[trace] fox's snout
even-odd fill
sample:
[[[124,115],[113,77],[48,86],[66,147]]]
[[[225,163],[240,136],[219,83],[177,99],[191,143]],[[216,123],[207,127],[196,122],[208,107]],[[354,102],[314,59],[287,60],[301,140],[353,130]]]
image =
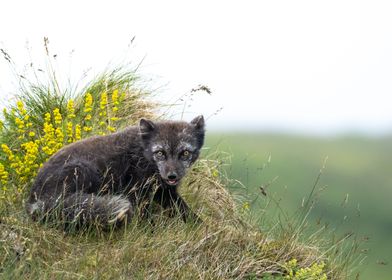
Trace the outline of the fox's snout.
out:
[[[180,181],[184,175],[185,171],[186,170],[182,170],[181,168],[170,165],[163,166],[161,165],[159,169],[161,178],[167,183],[170,185],[177,185]]]
[[[170,172],[168,175],[168,179],[171,180],[176,180],[177,178],[177,173],[175,172]]]

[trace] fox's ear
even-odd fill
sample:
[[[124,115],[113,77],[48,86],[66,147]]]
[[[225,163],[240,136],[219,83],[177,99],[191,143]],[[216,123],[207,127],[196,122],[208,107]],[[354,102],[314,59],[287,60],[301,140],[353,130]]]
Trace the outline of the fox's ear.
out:
[[[202,146],[203,146],[205,134],[205,124],[204,117],[201,115],[199,115],[190,122],[190,123],[194,128],[194,134],[197,140],[199,150]]]
[[[197,130],[201,130],[204,131],[205,123],[203,115],[200,115],[196,117],[190,122]]]
[[[142,118],[139,123],[139,127],[141,135],[144,138],[148,138],[149,135],[154,131],[155,131],[156,127],[154,123],[152,121],[145,119]]]

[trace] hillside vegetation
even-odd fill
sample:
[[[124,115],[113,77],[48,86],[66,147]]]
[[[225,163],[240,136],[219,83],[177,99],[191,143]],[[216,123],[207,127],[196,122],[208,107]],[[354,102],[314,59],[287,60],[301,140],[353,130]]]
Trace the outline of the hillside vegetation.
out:
[[[392,194],[392,179],[391,175],[392,157],[392,139],[388,136],[373,138],[357,135],[350,135],[335,137],[316,137],[261,133],[209,133],[207,143],[212,148],[230,151],[231,159],[226,171],[230,177],[242,181],[248,188],[250,192],[258,190],[259,186],[264,185],[267,196],[279,198],[279,207],[283,208],[289,217],[295,214],[299,206],[312,188],[313,183],[326,158],[325,167],[318,185],[324,189],[308,219],[310,223],[320,223],[329,225],[330,230],[338,234],[356,232],[360,240],[366,240],[363,245],[363,249],[368,251],[366,260],[361,266],[361,279],[389,279],[392,272],[392,256],[391,252],[392,244],[390,237],[392,226],[390,216],[392,209],[390,201]],[[281,211],[272,205],[265,212],[262,199],[250,204],[254,212],[263,211],[264,215],[273,216],[281,215]]]
[[[330,240],[324,236],[324,227],[308,228],[307,218],[315,200],[310,196],[300,215],[290,221],[272,220],[267,223],[262,216],[251,211],[246,193],[228,191],[227,186],[245,188],[238,182],[228,179],[222,168],[223,154],[209,150],[191,170],[182,185],[181,192],[190,205],[205,221],[199,225],[185,224],[177,218],[169,218],[157,208],[154,217],[155,225],[135,219],[123,228],[104,232],[94,229],[86,229],[75,232],[65,232],[58,228],[32,222],[24,212],[24,201],[39,167],[53,154],[63,146],[91,135],[112,133],[128,125],[136,124],[140,117],[156,118],[159,106],[148,100],[148,93],[137,86],[137,74],[125,67],[104,73],[88,83],[79,92],[61,88],[54,72],[49,72],[49,78],[41,83],[23,82],[13,101],[4,108],[0,126],[0,278],[7,279],[262,279],[345,279],[350,275],[357,257],[354,253],[355,245],[345,236],[338,240]]]

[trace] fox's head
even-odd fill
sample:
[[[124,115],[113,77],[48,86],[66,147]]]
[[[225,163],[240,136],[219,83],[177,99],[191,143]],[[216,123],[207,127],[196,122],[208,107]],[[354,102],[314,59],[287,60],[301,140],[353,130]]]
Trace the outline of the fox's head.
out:
[[[161,177],[164,182],[169,185],[174,186],[178,184],[185,174],[187,169],[195,162],[199,155],[202,146],[204,142],[205,128],[204,118],[201,115],[193,119],[190,123],[179,121],[169,121],[155,122],[141,118],[139,126],[141,138],[143,144],[145,157],[155,163]]]

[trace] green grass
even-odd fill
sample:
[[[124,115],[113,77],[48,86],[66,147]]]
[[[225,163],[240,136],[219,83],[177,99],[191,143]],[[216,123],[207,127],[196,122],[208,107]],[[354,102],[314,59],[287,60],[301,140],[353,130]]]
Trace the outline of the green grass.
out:
[[[378,139],[350,136],[330,139],[268,134],[217,134],[209,133],[207,140],[208,145],[227,151],[232,155],[230,164],[226,168],[230,177],[240,180],[252,191],[257,191],[260,186],[275,180],[266,190],[268,196],[280,199],[280,206],[291,216],[300,206],[303,200],[309,193],[315,180],[327,157],[326,166],[320,179],[319,187],[326,186],[310,216],[310,221],[328,223],[330,229],[336,229],[336,233],[356,232],[359,238],[370,239],[362,246],[369,249],[366,265],[362,265],[361,279],[389,279],[392,272],[392,243],[390,237],[392,230],[391,214],[392,180],[391,172],[392,160],[392,139],[388,137]],[[263,215],[281,215],[281,211],[270,209],[266,214],[263,208],[265,200],[260,199],[253,204],[255,211],[262,211]]]

